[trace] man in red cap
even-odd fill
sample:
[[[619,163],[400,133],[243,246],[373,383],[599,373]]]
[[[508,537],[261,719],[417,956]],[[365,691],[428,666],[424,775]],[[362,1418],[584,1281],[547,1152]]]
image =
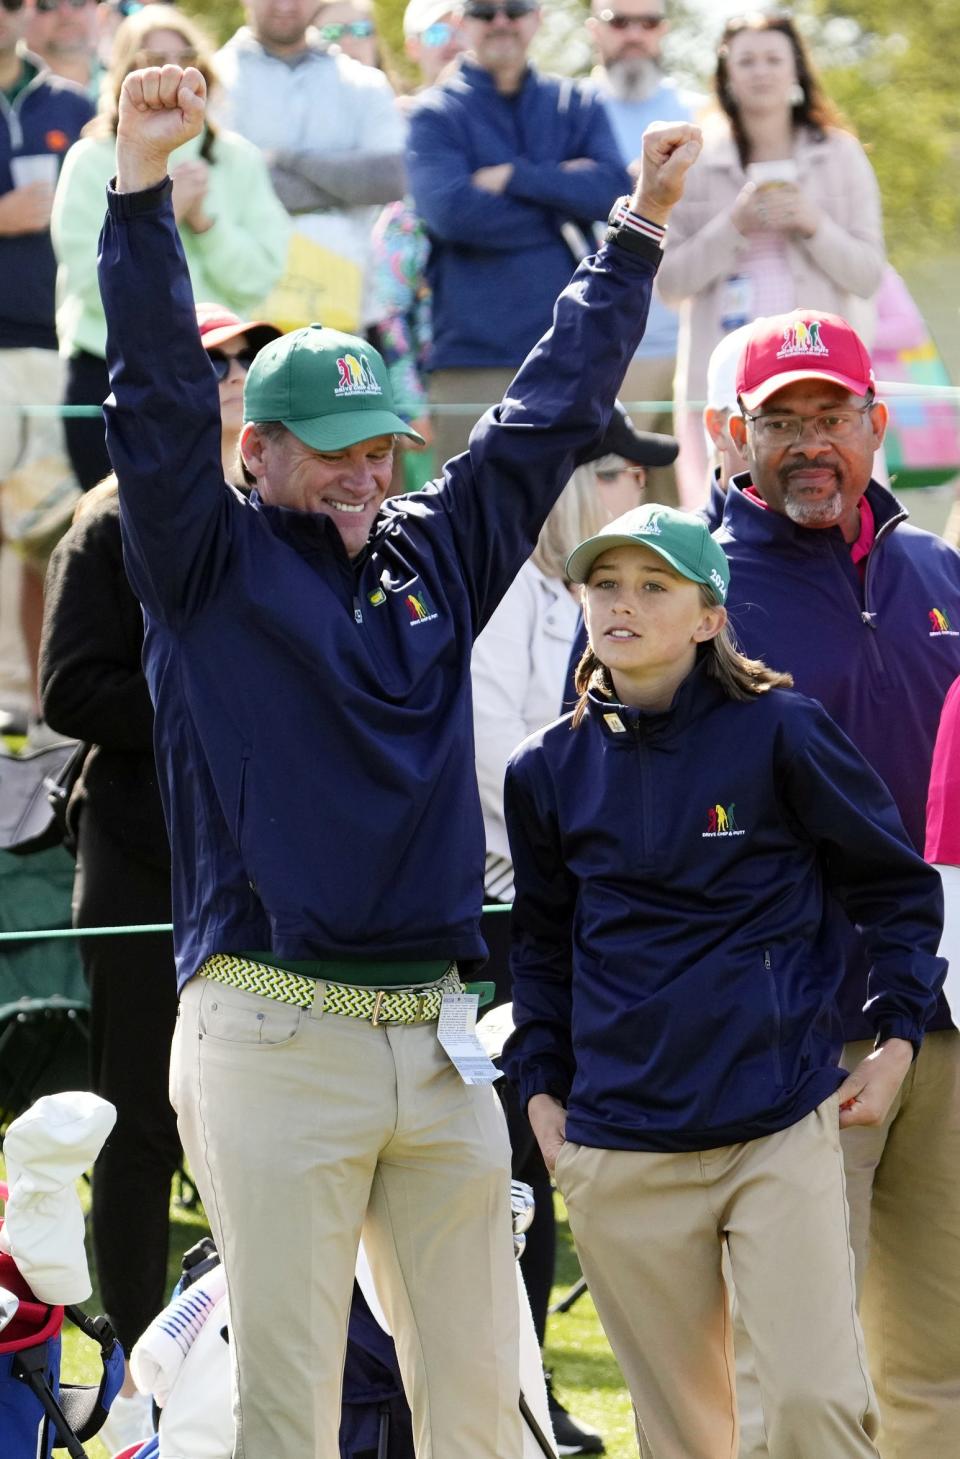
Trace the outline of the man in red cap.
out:
[[[925,807],[932,754],[943,698],[960,669],[960,555],[934,535],[913,528],[896,497],[870,477],[888,412],[877,398],[869,354],[850,324],[836,316],[799,311],[755,322],[738,370],[737,393],[742,415],[731,417],[730,430],[750,469],[732,481],[718,535],[731,563],[730,617],[742,649],[793,675],[797,689],[819,700],[886,781],[917,850],[923,851]],[[855,1101],[841,1113],[853,1245],[870,1365],[881,1403],[884,1459],[960,1453],[960,1323],[960,1044],[960,1037],[943,995],[884,1125],[867,1128]],[[869,1051],[864,1005],[871,999],[870,968],[856,929],[843,922],[846,972],[837,1027],[846,1042],[842,1063],[852,1070]],[[899,1036],[893,1023],[878,1042]]]

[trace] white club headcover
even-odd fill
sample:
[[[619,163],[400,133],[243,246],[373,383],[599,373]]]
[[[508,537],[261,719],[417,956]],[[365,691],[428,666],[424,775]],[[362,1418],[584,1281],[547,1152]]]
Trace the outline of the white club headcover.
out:
[[[78,1303],[89,1297],[92,1291],[84,1245],[84,1216],[75,1186],[78,1178],[92,1164],[116,1121],[115,1106],[90,1092],[71,1092],[44,1096],[10,1124],[3,1144],[9,1193],[0,1238],[0,1248],[11,1255],[23,1277],[39,1300],[52,1304]]]

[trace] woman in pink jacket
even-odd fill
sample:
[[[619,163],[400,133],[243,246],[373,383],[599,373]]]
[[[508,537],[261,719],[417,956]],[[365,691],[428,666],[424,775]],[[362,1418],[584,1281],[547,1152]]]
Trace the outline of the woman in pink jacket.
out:
[[[682,447],[676,470],[684,506],[699,507],[706,494],[706,461],[699,405],[704,401],[708,358],[722,335],[758,317],[803,308],[839,313],[870,339],[871,300],[880,282],[885,260],[879,191],[873,170],[855,136],[840,127],[838,113],[822,91],[805,48],[789,17],[781,15],[753,15],[727,23],[718,51],[715,86],[721,114],[705,130],[705,147],[689,176],[685,196],[673,213],[657,288],[666,302],[681,307],[675,392],[675,428]]]

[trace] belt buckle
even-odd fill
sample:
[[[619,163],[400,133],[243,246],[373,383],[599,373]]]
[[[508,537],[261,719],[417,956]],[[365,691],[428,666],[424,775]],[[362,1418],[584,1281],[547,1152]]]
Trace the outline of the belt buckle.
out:
[[[376,992],[373,1010],[371,1016],[371,1023],[373,1027],[379,1026],[380,1014],[385,994],[385,990],[381,989]]]

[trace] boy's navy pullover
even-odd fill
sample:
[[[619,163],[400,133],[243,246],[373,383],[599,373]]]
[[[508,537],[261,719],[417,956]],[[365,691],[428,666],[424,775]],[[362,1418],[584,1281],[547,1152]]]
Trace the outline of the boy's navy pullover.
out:
[[[776,511],[763,508],[743,493],[750,477],[742,474],[730,484],[717,538],[730,561],[731,579],[727,605],[735,635],[743,651],[793,675],[796,689],[817,699],[886,783],[914,846],[922,853],[925,839],[925,811],[934,743],[946,690],[960,672],[960,555],[940,538],[908,525],[906,511],[889,491],[872,481],[865,493],[877,526],[862,582],[840,529],[805,529]],[[864,952],[847,928],[847,970],[840,1001],[846,1039],[868,1038],[872,1032],[862,1013],[867,963]],[[929,1030],[951,1027],[948,1007],[942,995]]]
[[[886,788],[816,702],[779,689],[747,702],[731,701],[701,665],[685,680],[666,714],[646,714],[594,696],[577,730],[569,715],[524,742],[507,771],[506,814],[515,874],[513,995],[516,1028],[504,1061],[524,1105],[534,1093],[547,1092],[567,1105],[566,1138],[592,1147],[695,1151],[752,1139],[794,1124],[842,1083],[834,999],[842,972],[836,941],[824,911],[827,888],[863,926],[872,958],[867,1016],[873,1031],[920,1042],[946,968],[937,955],[943,905],[938,875],[911,849]]]
[[[530,355],[506,405],[489,412],[473,433],[471,450],[450,462],[440,483],[384,504],[366,550],[350,562],[332,520],[246,500],[222,482],[217,384],[197,334],[189,282],[165,185],[138,193],[110,195],[99,260],[114,402],[107,407],[109,449],[119,477],[126,566],[145,613],[145,669],[156,708],[156,749],[172,848],[176,956],[181,984],[213,952],[271,951],[279,959],[478,959],[486,953],[480,934],[484,837],[474,766],[470,670],[472,642],[534,545],[542,522],[578,461],[601,437],[626,365],[641,335],[659,252],[652,244],[643,255],[611,244],[583,264],[557,305],[553,329]]]
[[[602,102],[587,86],[527,69],[519,92],[509,97],[498,92],[491,73],[465,60],[449,80],[425,91],[411,117],[407,159],[412,195],[432,239],[427,274],[432,293],[432,341],[429,369],[516,367],[548,325],[555,300],[570,278],[575,259],[562,234],[562,224],[573,221],[589,240],[594,220],[605,218],[617,197],[632,188]],[[484,192],[471,181],[479,167],[512,162],[512,176],[502,195]],[[566,171],[561,164],[572,159],[590,159],[592,165]]]
[[[78,138],[84,125],[92,118],[95,109],[81,87],[42,68],[11,103],[0,92],[0,196],[15,188],[10,162],[14,158],[46,154],[61,157]],[[55,309],[56,262],[48,230],[0,237],[0,348],[42,348],[56,350]],[[27,57],[25,63],[41,68],[43,63],[36,57]]]

